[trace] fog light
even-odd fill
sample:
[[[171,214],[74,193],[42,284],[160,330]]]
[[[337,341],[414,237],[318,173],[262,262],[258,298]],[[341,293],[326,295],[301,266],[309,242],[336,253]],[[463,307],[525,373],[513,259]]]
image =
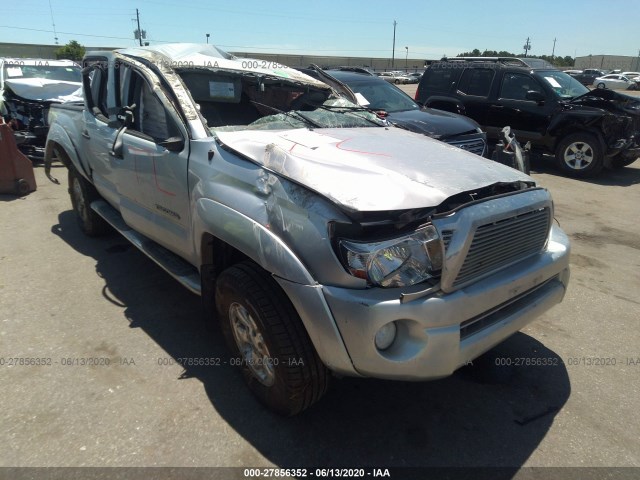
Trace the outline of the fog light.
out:
[[[395,322],[390,322],[385,325],[379,329],[375,336],[375,344],[378,350],[383,350],[389,348],[394,341],[396,336],[397,330]]]

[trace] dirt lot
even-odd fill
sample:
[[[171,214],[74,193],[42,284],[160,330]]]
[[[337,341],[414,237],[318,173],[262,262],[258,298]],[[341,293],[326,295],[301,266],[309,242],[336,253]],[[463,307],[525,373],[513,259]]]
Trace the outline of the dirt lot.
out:
[[[430,383],[401,383],[356,379],[338,379],[325,399],[301,417],[283,419],[264,410],[247,392],[235,367],[181,367],[178,358],[227,358],[218,330],[202,318],[199,301],[116,234],[100,239],[87,239],[78,230],[67,194],[64,168],[53,169],[63,185],[54,185],[37,169],[38,190],[24,198],[0,196],[0,440],[0,466],[160,466],[401,467],[414,466],[583,467],[640,466],[638,411],[640,407],[640,224],[637,219],[640,200],[640,161],[631,167],[603,174],[598,180],[578,181],[562,177],[544,164],[535,164],[533,177],[554,194],[557,219],[573,240],[572,280],[565,302],[482,358],[447,379]],[[580,478],[603,478],[605,470],[580,470]],[[530,366],[530,359],[549,359],[550,366]],[[241,469],[232,474],[242,479]]]

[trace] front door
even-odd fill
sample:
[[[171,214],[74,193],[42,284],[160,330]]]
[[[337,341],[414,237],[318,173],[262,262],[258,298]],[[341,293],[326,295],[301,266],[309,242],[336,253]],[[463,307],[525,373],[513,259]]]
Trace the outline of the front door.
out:
[[[125,221],[137,231],[178,253],[190,254],[189,224],[190,220],[188,178],[188,145],[186,131],[178,116],[158,84],[152,89],[150,79],[142,72],[125,64],[121,69],[122,105],[133,106],[133,123],[122,136],[123,145],[121,158],[117,159],[116,178],[120,202],[120,211]]]
[[[534,77],[525,73],[515,73],[506,72],[503,77],[498,94],[498,99],[489,109],[487,120],[487,130],[491,129],[492,136],[504,127],[509,125],[521,144],[529,141],[537,144],[545,134],[552,113],[554,102],[549,95]],[[548,98],[542,102],[527,100],[526,96],[528,91],[536,91]]]

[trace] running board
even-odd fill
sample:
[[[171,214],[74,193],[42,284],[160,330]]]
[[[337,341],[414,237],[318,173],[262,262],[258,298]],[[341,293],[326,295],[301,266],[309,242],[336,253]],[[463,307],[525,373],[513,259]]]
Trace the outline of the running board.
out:
[[[148,238],[134,230],[125,223],[120,213],[103,200],[96,200],[91,203],[91,208],[121,234],[142,252],[189,290],[197,295],[201,295],[201,285],[200,276],[196,268],[175,254]]]

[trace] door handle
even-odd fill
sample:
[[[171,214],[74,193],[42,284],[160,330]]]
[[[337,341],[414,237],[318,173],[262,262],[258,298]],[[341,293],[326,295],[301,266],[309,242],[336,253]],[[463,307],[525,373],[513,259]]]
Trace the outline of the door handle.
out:
[[[86,130],[83,130],[81,135],[85,138],[88,139],[90,139],[91,138],[88,132],[88,130],[84,129]]]
[[[499,110],[504,109],[504,106],[498,105],[493,105],[489,108],[492,110]]]

